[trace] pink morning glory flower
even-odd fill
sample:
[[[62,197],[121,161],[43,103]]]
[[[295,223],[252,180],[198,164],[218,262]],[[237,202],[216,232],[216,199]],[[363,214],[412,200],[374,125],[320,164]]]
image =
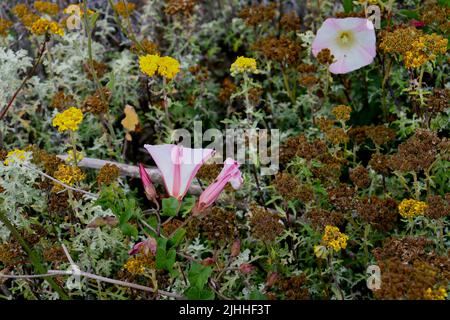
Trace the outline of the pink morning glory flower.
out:
[[[214,150],[210,149],[193,149],[171,144],[164,144],[162,145],[144,145],[144,146],[155,162],[158,168],[161,172],[165,187],[169,195],[181,201],[187,192],[193,179],[202,165],[214,154]]]
[[[239,169],[239,164],[234,160],[228,157],[225,161],[223,168],[217,177],[214,182],[205,189],[200,196],[197,204],[195,209],[195,213],[197,214],[203,211],[207,208],[211,206],[216,200],[225,187],[229,181],[234,189],[239,189],[243,182],[242,175]]]
[[[323,49],[329,49],[336,60],[329,67],[329,71],[336,74],[344,74],[361,68],[372,63],[373,60],[376,55],[376,39],[374,26],[370,20],[363,18],[346,18],[342,19],[334,18],[327,18],[318,31],[315,39],[312,45],[312,51],[315,57]]]

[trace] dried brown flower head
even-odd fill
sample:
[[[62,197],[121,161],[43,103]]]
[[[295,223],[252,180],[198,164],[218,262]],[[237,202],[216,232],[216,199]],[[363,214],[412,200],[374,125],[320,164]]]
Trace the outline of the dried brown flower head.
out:
[[[275,282],[275,288],[281,291],[282,296],[286,300],[309,300],[310,296],[309,291],[307,287],[307,278],[304,274],[297,276],[292,276],[287,278],[279,279]]]
[[[348,134],[351,140],[355,142],[353,143],[360,144],[361,144],[366,140],[367,136],[366,129],[367,127],[365,126],[361,126],[363,127],[352,127],[348,132]]]
[[[295,11],[291,11],[287,13],[286,13],[281,17],[280,22],[281,27],[286,31],[296,31],[300,29],[300,19]]]
[[[368,137],[372,140],[375,145],[381,146],[393,140],[394,140],[396,135],[394,130],[383,125],[379,125],[375,126],[367,126],[365,130]]]
[[[245,7],[238,13],[238,17],[244,19],[247,26],[256,27],[264,22],[268,22],[272,21],[275,17],[277,13],[276,6],[275,2],[270,4],[266,5],[261,4]]]
[[[426,216],[433,219],[440,219],[450,214],[450,193],[448,193],[443,197],[437,195],[433,196],[429,196],[427,199],[427,204],[428,204],[427,208],[425,212],[425,216]]]
[[[356,202],[356,198],[355,200],[356,193],[354,189],[348,185],[342,184],[337,186],[327,188],[328,198],[330,203],[338,210],[344,212],[354,209]]]
[[[352,111],[352,108],[348,106],[344,105],[338,105],[332,109],[332,113],[336,119],[336,120],[343,121],[347,121],[350,119],[350,115]]]
[[[197,234],[201,234],[207,238],[212,241],[218,241],[223,240],[230,241],[234,239],[236,234],[236,225],[237,225],[235,213],[218,207],[213,207],[210,212],[200,218],[198,226]]]
[[[308,202],[312,201],[314,196],[313,189],[309,186],[300,184],[296,176],[286,172],[279,172],[275,177],[273,184],[276,190],[286,201],[290,201],[298,199],[304,202]]]
[[[370,183],[370,179],[368,170],[363,166],[361,166],[361,165],[357,167],[349,170],[349,176],[351,181],[359,188],[363,188],[367,187]]]
[[[369,166],[378,173],[382,174],[386,177],[389,173],[389,158],[390,160],[389,156],[377,152],[377,153],[372,154],[371,158],[369,162]]]
[[[83,113],[89,112],[93,114],[103,114],[108,112],[109,108],[109,104],[112,96],[111,91],[105,87],[98,90],[92,95],[88,96],[84,101],[82,105],[82,109]]]
[[[450,90],[446,88],[444,89],[435,88],[433,91],[433,95],[430,96],[427,100],[427,104],[428,110],[431,114],[435,115],[444,111],[448,108],[450,107]]]
[[[424,237],[407,236],[402,238],[396,237],[391,237],[384,241],[381,247],[377,248],[373,250],[374,255],[377,260],[384,260],[392,258],[400,259],[404,263],[412,263],[413,261],[418,259],[427,260],[432,250],[434,242]]]
[[[331,52],[330,49],[326,48],[324,49],[323,49],[318,53],[316,58],[320,64],[327,65],[332,64],[334,60],[334,57]]]
[[[236,90],[236,86],[233,81],[229,78],[225,78],[222,84],[222,86],[219,93],[218,98],[223,104],[225,104],[230,101],[229,100],[231,96]]]
[[[290,65],[297,64],[299,59],[302,48],[299,42],[293,40],[286,36],[277,37],[273,36],[269,36],[256,42],[252,47],[253,49],[258,51],[262,53],[267,59],[280,63]]]
[[[378,262],[378,265],[383,272],[381,274],[381,282],[382,284],[379,290],[374,291],[374,296],[378,299],[389,299],[398,300],[402,299],[415,300],[424,300],[427,288],[443,285],[447,287],[448,279],[442,279],[441,272],[439,268],[419,260],[414,261],[413,265],[403,263],[399,258],[392,258],[387,260]]]
[[[306,76],[301,76],[299,79],[299,84],[307,88],[310,88],[315,85],[319,82],[319,78],[316,77],[312,75],[304,75]]]
[[[94,60],[92,60],[92,66],[94,71],[97,78],[100,79],[107,73],[108,69],[108,67],[105,63]],[[85,62],[84,64],[83,62],[83,69],[84,71],[87,75],[88,79],[93,80],[92,70],[91,65],[89,62]]]
[[[335,226],[337,227],[341,226],[344,222],[344,216],[341,212],[335,211],[330,211],[318,208],[313,208],[307,213],[305,217],[318,232],[323,232],[323,231],[327,225]]]
[[[357,201],[356,210],[363,221],[369,223],[376,229],[382,231],[388,231],[394,228],[398,216],[397,203],[395,200],[389,198],[383,199],[373,196],[371,197],[366,197]]]
[[[312,64],[307,64],[303,63],[297,66],[297,70],[301,73],[313,73],[317,71],[317,67],[316,66]]]
[[[251,215],[250,220],[250,226],[252,235],[257,239],[267,242],[272,242],[283,232],[284,228],[280,221],[280,219],[277,215],[270,212],[263,208],[256,205],[252,204],[250,208]]]
[[[97,182],[99,186],[100,187],[104,185],[109,185],[115,182],[118,178],[120,174],[120,170],[116,165],[112,164],[105,164],[100,170],[97,177]]]
[[[448,153],[450,145],[448,141],[445,138],[441,140],[435,132],[421,129],[417,129],[414,135],[398,146],[398,152],[390,157],[389,165],[393,170],[397,170],[403,172],[411,172],[413,171],[418,172],[422,170],[427,170],[436,159],[437,155]]]
[[[164,10],[166,14],[171,15],[182,14],[186,16],[192,15],[193,11],[194,8],[197,3],[197,0],[165,0],[166,3],[165,10]]]
[[[68,108],[73,106],[75,105],[75,101],[73,95],[66,95],[63,90],[59,90],[52,98],[51,102],[49,106],[50,108],[55,109],[56,109],[61,112]]]

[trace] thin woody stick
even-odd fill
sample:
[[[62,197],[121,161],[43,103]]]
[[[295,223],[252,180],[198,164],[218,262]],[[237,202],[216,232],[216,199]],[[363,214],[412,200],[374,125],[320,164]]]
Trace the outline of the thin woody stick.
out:
[[[110,164],[114,165],[118,167],[121,175],[130,177],[139,178],[139,167],[137,166],[131,165],[110,161],[92,158],[84,158],[78,162],[78,166],[83,168],[87,168],[99,170],[106,164]],[[147,172],[151,178],[152,182],[162,184],[163,182],[162,176],[160,171],[156,168],[146,168]],[[201,187],[199,185],[192,183],[188,191],[191,195],[200,195],[202,191]],[[65,160],[67,157],[67,155],[58,155],[58,158]]]

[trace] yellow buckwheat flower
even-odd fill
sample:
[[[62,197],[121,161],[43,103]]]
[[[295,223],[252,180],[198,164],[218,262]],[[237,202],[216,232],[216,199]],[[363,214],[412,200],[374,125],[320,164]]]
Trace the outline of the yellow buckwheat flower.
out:
[[[78,130],[78,125],[82,122],[83,118],[83,114],[80,109],[73,107],[72,107],[61,113],[58,113],[54,118],[52,124],[54,127],[58,127],[58,132],[63,132],[67,130],[75,131]]]
[[[445,288],[443,287],[441,287],[436,290],[431,289],[433,288],[429,288],[425,291],[425,295],[424,296],[426,300],[445,300],[447,297],[447,292]]]
[[[447,50],[448,39],[436,34],[429,35],[420,36],[420,37],[412,43],[412,48],[405,53],[405,66],[408,68],[419,68],[428,61],[435,61],[437,55],[441,54],[445,54]]]
[[[71,163],[74,161],[74,154],[73,150],[68,150],[67,154],[66,162]],[[84,157],[84,156],[81,151],[77,151],[76,154],[77,163],[78,162],[80,162]]]
[[[82,181],[85,177],[85,175],[81,170],[80,168],[63,164],[60,164],[54,174],[54,178],[55,178],[60,181],[69,186],[73,186],[76,182]],[[62,190],[63,190],[64,187],[59,184],[55,183],[53,189],[54,192],[58,192]]]
[[[64,31],[57,23],[43,18],[40,18],[34,22],[31,27],[31,32],[36,35],[42,35],[49,31],[54,34],[61,36],[65,35],[64,34]]]
[[[173,79],[180,70],[180,63],[175,59],[171,57],[167,56],[165,57],[161,57],[158,62],[158,73],[162,76],[168,79]]]
[[[139,63],[140,69],[142,72],[150,77],[154,76],[155,73],[158,69],[158,62],[160,58],[158,55],[153,55],[147,54],[147,55],[139,57]]]
[[[247,73],[245,72],[252,73],[257,73],[257,65],[256,60],[252,58],[248,58],[241,56],[239,56],[234,63],[230,66],[230,71],[232,75],[240,73]]]
[[[4,161],[4,165],[8,165],[13,163],[17,161],[15,160],[23,161],[26,159],[25,154],[25,150],[15,149],[9,152],[8,153],[6,158]]]
[[[35,7],[37,11],[51,15],[55,15],[58,14],[59,8],[59,7],[57,4],[49,2],[41,1],[35,1],[34,3],[34,7]]]
[[[336,253],[342,249],[345,249],[347,245],[348,236],[343,233],[341,233],[337,227],[328,225],[325,227],[325,231],[323,236],[322,239],[323,244],[328,247],[333,248]]]
[[[405,218],[413,218],[420,215],[423,215],[428,206],[427,204],[421,201],[416,200],[412,199],[404,199],[399,205],[398,207],[400,215]]]

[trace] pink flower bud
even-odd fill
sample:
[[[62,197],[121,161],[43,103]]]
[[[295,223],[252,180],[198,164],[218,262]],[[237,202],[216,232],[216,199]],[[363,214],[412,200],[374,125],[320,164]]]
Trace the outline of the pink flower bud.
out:
[[[156,202],[156,198],[157,196],[155,188],[152,182],[150,177],[144,167],[140,162],[139,164],[139,171],[141,179],[146,195],[148,199],[154,202]]]
[[[238,256],[240,252],[240,249],[241,243],[239,239],[236,239],[233,243],[231,249],[231,256],[234,257]]]
[[[410,21],[410,25],[411,25],[417,28],[424,27],[426,24],[422,21],[420,21],[413,19],[411,20]]]
[[[211,257],[208,257],[201,261],[201,264],[205,266],[209,266],[214,264],[215,263],[215,259]]]
[[[254,268],[251,264],[247,263],[244,263],[239,266],[240,273],[241,271],[244,274],[248,274],[252,272]]]
[[[130,255],[134,255],[140,252],[144,254],[144,255],[148,255],[150,252],[154,255],[156,255],[157,245],[157,243],[155,239],[151,237],[148,238],[148,239],[138,243],[134,245],[132,249],[127,253]]]
[[[271,272],[268,276],[266,282],[266,286],[268,287],[272,287],[278,279],[278,274],[275,272]]]

